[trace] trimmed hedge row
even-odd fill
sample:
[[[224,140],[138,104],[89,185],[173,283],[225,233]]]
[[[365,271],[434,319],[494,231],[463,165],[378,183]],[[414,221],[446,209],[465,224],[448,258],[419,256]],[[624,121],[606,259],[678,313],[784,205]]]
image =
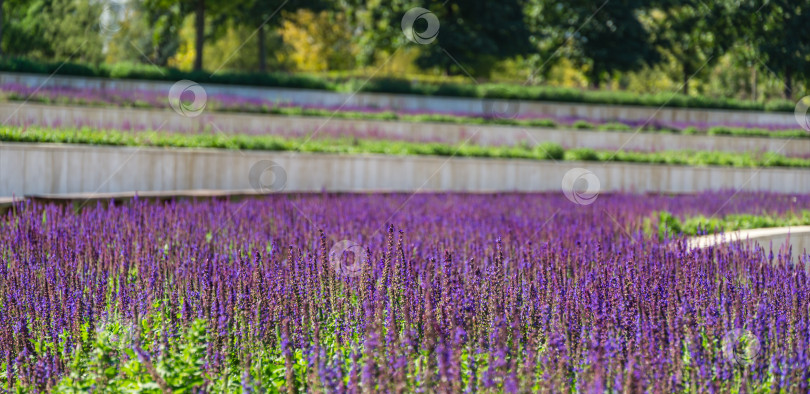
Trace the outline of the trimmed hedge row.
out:
[[[358,154],[369,153],[396,155],[424,155],[545,160],[609,161],[675,165],[751,167],[810,167],[810,159],[791,157],[769,152],[760,154],[705,151],[673,151],[645,152],[605,150],[601,151],[585,148],[564,150],[559,144],[545,143],[536,145],[498,146],[454,145],[438,143],[424,143],[382,140],[363,140],[351,138],[325,139],[284,138],[277,136],[262,136],[207,134],[174,134],[158,132],[147,132],[131,133],[112,130],[78,129],[55,129],[39,127],[24,128],[8,126],[0,126],[0,141],[38,143],[64,143],[121,146],[139,146],[281,151]]]
[[[618,105],[661,106],[673,107],[777,111],[792,112],[796,104],[788,100],[773,100],[766,102],[758,102],[728,98],[714,98],[702,96],[689,96],[676,93],[641,94],[621,91],[586,91],[578,89],[542,86],[528,86],[501,83],[471,84],[447,83],[439,84],[392,78],[379,78],[366,81],[358,78],[328,78],[304,74],[278,73],[256,73],[222,72],[213,75],[205,71],[187,72],[171,68],[159,68],[149,65],[128,63],[94,66],[70,63],[47,63],[18,58],[2,58],[0,62],[0,71],[128,79],[173,81],[187,79],[202,83],[208,83],[327,90],[343,92],[355,91],[438,96],[511,99]]]

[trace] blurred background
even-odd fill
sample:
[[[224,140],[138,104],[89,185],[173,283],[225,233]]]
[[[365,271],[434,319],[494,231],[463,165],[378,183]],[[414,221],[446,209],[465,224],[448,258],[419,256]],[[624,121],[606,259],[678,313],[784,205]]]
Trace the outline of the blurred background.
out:
[[[477,88],[479,95],[525,98],[524,87],[543,86],[542,94],[561,101],[598,101],[610,103],[657,101],[654,95],[665,93],[674,105],[790,110],[806,88],[810,72],[809,1],[761,1],[757,0],[565,1],[537,0],[465,1],[463,7],[451,1],[425,1],[419,4],[404,1],[356,0],[327,1],[307,0],[185,0],[104,1],[88,0],[3,0],[1,24],[2,71],[29,71],[103,77],[175,79],[186,71],[194,81],[240,79],[244,84],[298,87],[329,87],[353,91],[367,79],[373,77],[361,90],[400,93],[431,91],[445,95],[467,95]],[[434,45],[410,45],[399,27],[404,13],[415,5],[429,9],[442,23]],[[605,92],[598,97],[584,96],[576,92],[599,89]],[[424,31],[427,20],[417,19],[413,30]],[[499,93],[491,84],[504,84]]]

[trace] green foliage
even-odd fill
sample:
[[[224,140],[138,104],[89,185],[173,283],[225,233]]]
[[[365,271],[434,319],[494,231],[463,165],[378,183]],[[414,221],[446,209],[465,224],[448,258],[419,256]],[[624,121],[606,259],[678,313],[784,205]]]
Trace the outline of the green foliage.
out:
[[[591,84],[598,87],[602,81],[613,76],[617,72],[623,72],[639,70],[645,66],[651,66],[660,61],[661,56],[654,46],[648,30],[639,19],[639,14],[647,7],[643,2],[636,0],[625,0],[598,2],[587,0],[573,0],[556,4],[563,16],[550,22],[557,24],[561,30],[572,32],[570,38],[574,57],[578,63],[586,67],[586,73]]]
[[[138,63],[124,62],[120,62],[112,65],[102,71],[107,73],[110,78],[121,79],[151,79],[156,80],[163,79],[163,74],[162,70],[153,66]]]
[[[3,26],[5,52],[12,55],[30,57],[36,59],[70,59],[86,64],[98,64],[103,60],[101,36],[94,30],[98,28],[98,16],[101,12],[102,7],[100,3],[87,0],[33,0],[27,1],[11,0],[12,12],[7,17],[7,25]],[[66,69],[66,73],[82,71]]]
[[[662,240],[667,235],[687,235],[691,236],[720,233],[739,230],[761,228],[795,226],[810,225],[810,210],[802,210],[799,214],[791,212],[786,215],[781,216],[774,214],[732,214],[722,217],[707,217],[703,215],[691,216],[681,220],[666,211],[658,211],[658,237]]]
[[[658,236],[660,240],[664,239],[668,236],[678,235],[682,233],[682,229],[680,221],[670,213],[666,211],[660,211],[658,217]]]
[[[531,49],[528,29],[526,25],[523,13],[524,2],[520,0],[502,0],[495,2],[484,0],[468,0],[461,4],[448,2],[441,0],[431,0],[421,6],[434,13],[441,24],[439,33],[434,44],[424,46],[416,63],[423,69],[435,68],[444,71],[448,75],[465,75],[489,77],[491,71],[498,60],[528,54]],[[423,31],[427,26],[416,21],[414,31]],[[402,19],[401,14],[395,16],[396,21]],[[402,8],[403,13],[410,7]]]
[[[0,60],[0,71],[8,71],[19,72],[113,78],[174,81],[185,79],[189,79],[200,83],[204,82],[222,84],[284,87],[308,89],[317,89],[336,90],[336,86],[324,79],[302,74],[272,73],[254,73],[220,72],[213,74],[202,72],[185,72],[177,69],[133,64],[127,63],[110,65],[104,64],[95,67],[67,62],[38,62],[22,58],[6,57]]]
[[[571,126],[575,129],[593,129],[594,127],[592,123],[582,120],[576,120]]]
[[[782,78],[784,82],[783,97],[788,100],[793,97],[793,84],[797,77],[804,78],[810,68],[810,60],[806,54],[810,51],[810,35],[805,27],[810,23],[810,14],[806,10],[808,5],[806,1],[773,1],[763,2],[756,0],[741,0],[737,5],[734,15],[738,28],[749,42],[756,47],[759,60],[768,71],[774,73]]]
[[[535,149],[536,152],[538,150],[544,153],[546,159],[557,160],[564,160],[565,150],[560,145],[552,143],[540,143]]]
[[[715,127],[712,127],[706,132],[710,135],[731,135],[732,133],[731,128],[723,126],[719,126]]]
[[[765,111],[780,112],[790,112],[795,110],[796,103],[792,100],[780,99],[773,99],[766,102],[763,108]]]
[[[722,126],[715,126],[707,130],[707,135],[755,137],[790,138],[810,138],[810,133],[803,130],[792,130],[772,131],[763,129],[749,128],[738,128]]]
[[[577,148],[566,151],[564,156],[566,160],[592,161],[598,161],[600,158],[596,151],[592,149],[588,148]]]
[[[610,122],[612,123],[607,123],[599,125],[598,128],[600,130],[623,131],[628,131],[633,129],[629,126],[625,124],[616,122]]]
[[[525,121],[527,126],[536,127],[543,127],[550,128],[557,127],[557,123],[550,119],[531,119]]]
[[[699,2],[679,1],[673,2],[672,6],[665,9],[652,24],[657,43],[670,56],[680,65],[680,80],[682,84],[682,93],[688,94],[690,80],[699,75],[705,75],[720,58],[720,56],[734,43],[734,35],[731,18],[733,12],[728,9],[733,7],[728,1],[718,0],[713,8]]]
[[[4,71],[13,72],[45,74],[55,74],[79,76],[84,76],[88,77],[101,76],[98,68],[74,63],[40,62],[24,58],[6,57],[0,58],[0,70]]]
[[[697,235],[709,233],[718,233],[727,231],[727,220],[715,217],[707,218],[701,214],[697,216],[688,218],[681,224],[680,229],[684,234],[693,235]],[[773,227],[771,226],[760,226],[763,227]],[[757,228],[755,227],[746,227],[749,228]]]
[[[361,153],[373,153],[399,155],[428,155],[470,157],[489,157],[546,160],[571,160],[628,162],[672,165],[754,167],[810,167],[810,159],[787,157],[774,153],[757,155],[744,153],[705,151],[662,151],[656,152],[598,151],[587,148],[565,150],[557,144],[545,143],[530,149],[525,146],[479,146],[464,144],[457,145],[381,140],[359,140],[353,137],[320,139],[286,138],[270,135],[176,134],[153,132],[130,133],[112,130],[78,129],[55,129],[36,127],[25,128],[2,126],[0,130],[0,141],[11,142],[48,143],[68,143],[115,146],[141,146],[187,148],[201,148],[278,151],[291,151],[356,154]]]
[[[181,328],[178,335],[165,337],[171,323],[157,316],[148,316],[140,325],[145,334],[136,334],[139,326],[126,326],[120,323],[110,323],[95,331],[87,330],[73,352],[65,355],[65,361],[69,367],[68,373],[51,389],[55,392],[66,393],[81,393],[99,390],[110,393],[126,393],[131,392],[148,393],[222,392],[241,393],[244,386],[263,391],[280,392],[286,388],[285,361],[279,349],[267,348],[258,344],[254,349],[232,350],[221,365],[213,366],[207,363],[209,342],[217,340],[215,331],[207,326],[204,320],[196,320]],[[307,364],[302,352],[299,348],[292,355],[295,387],[306,388]],[[20,380],[14,386],[23,392],[28,392]],[[344,350],[331,346],[330,354]]]
[[[208,340],[207,328],[204,321],[198,320],[191,324],[181,336],[166,340],[168,347],[160,345],[160,357],[149,356],[157,350],[157,343],[142,343],[142,337],[131,332],[137,327],[125,327],[120,324],[109,324],[97,331],[94,338],[88,336],[79,345],[71,356],[70,371],[56,386],[55,391],[75,393],[86,392],[95,388],[102,388],[106,392],[136,392],[159,393],[168,389],[175,393],[186,392],[194,388],[202,388],[205,377],[203,368]],[[162,331],[157,326],[154,331]]]
[[[176,335],[166,336],[166,331],[172,329],[172,323],[158,314],[144,317],[140,323],[111,322],[93,331],[86,323],[82,328],[84,334],[73,351],[64,354],[63,360],[68,368],[67,372],[49,391],[63,393],[103,392],[108,393],[189,393],[194,392],[245,393],[244,388],[260,392],[286,392],[289,384],[294,392],[319,392],[324,390],[311,375],[319,366],[309,364],[301,348],[291,351],[292,382],[287,381],[286,370],[287,364],[277,338],[274,346],[258,343],[248,348],[229,350],[220,364],[215,366],[211,364],[210,344],[217,341],[215,328],[208,326],[204,320],[198,319],[178,326]],[[318,345],[326,357],[344,359],[346,369],[352,368],[351,356],[353,352],[363,353],[363,345],[339,344],[329,330],[323,330]],[[478,374],[491,368],[494,356],[485,352],[470,353],[464,348],[459,356],[462,361],[460,375],[466,388],[474,374],[469,365],[473,360]],[[423,354],[408,361],[416,366],[414,375],[408,375],[409,379],[415,380],[427,356]],[[14,385],[17,393],[38,392],[18,379]]]
[[[177,80],[178,72],[152,66],[189,65],[194,56],[196,69],[205,65],[216,73],[184,73],[178,77],[201,82],[379,92],[468,97],[488,97],[631,105],[792,111],[797,87],[806,87],[808,71],[808,35],[802,27],[808,23],[807,2],[744,0],[720,0],[710,5],[689,1],[645,2],[637,0],[588,1],[523,0],[447,2],[433,0],[417,4],[400,0],[284,1],[280,0],[190,1],[166,0],[127,1],[118,31],[113,34],[99,27],[100,15],[107,1],[83,0],[6,0],[0,46],[6,54],[58,64],[67,61],[58,74]],[[400,26],[404,12],[418,5],[431,11],[441,23],[436,42],[424,46],[407,41]],[[296,54],[323,51],[336,59],[326,63],[353,73],[351,78],[292,76],[278,73],[291,65]],[[324,13],[327,23],[314,29],[325,34],[306,36],[307,50],[290,50],[297,41],[279,34],[301,9]],[[407,53],[407,70],[419,65],[423,73],[413,76],[386,68],[396,52]],[[607,81],[610,91],[594,91],[546,86],[523,86],[544,83],[581,87],[585,75],[594,86]],[[784,84],[784,101],[755,101],[759,90],[769,98]],[[662,93],[641,95],[621,90],[661,91],[652,74],[666,78]],[[552,67],[560,67],[576,78],[548,78]],[[259,72],[219,75],[220,67]],[[673,83],[700,95],[672,94]],[[122,61],[131,64],[117,69],[100,63]],[[448,75],[463,76],[461,83],[443,83]],[[491,77],[495,80],[527,81],[513,84],[485,83]],[[412,83],[419,78],[431,78],[438,83]],[[721,98],[730,96],[756,98],[751,101]],[[421,18],[414,27],[418,32],[426,26]],[[139,70],[126,70],[136,63],[145,65]],[[385,74],[395,77],[365,78]],[[204,52],[208,63],[201,63]],[[31,72],[42,67],[25,68]]]

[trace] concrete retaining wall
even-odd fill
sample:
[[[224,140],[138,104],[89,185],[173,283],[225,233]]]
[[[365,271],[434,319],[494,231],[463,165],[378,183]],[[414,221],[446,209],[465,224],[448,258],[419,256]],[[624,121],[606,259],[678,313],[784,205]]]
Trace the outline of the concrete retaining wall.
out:
[[[586,147],[596,149],[615,149],[651,151],[670,150],[710,150],[740,152],[777,152],[787,155],[807,155],[810,151],[810,139],[784,139],[720,136],[703,136],[607,131],[568,130],[506,126],[480,126],[439,123],[421,123],[266,115],[206,112],[196,118],[185,118],[171,110],[66,106],[56,106],[26,103],[0,103],[0,118],[7,124],[55,126],[88,126],[107,129],[140,130],[157,129],[168,131],[197,132],[208,130],[212,132],[298,136],[318,130],[319,136],[336,135],[352,135],[361,138],[377,138],[416,141],[435,141],[453,144],[464,142],[480,145],[514,145],[522,142],[529,143],[554,142],[566,147]]]
[[[519,114],[538,114],[555,117],[573,117],[600,120],[655,121],[665,123],[741,124],[798,128],[793,113],[777,113],[748,111],[665,108],[618,105],[579,104],[529,101],[519,101],[517,107]],[[484,112],[484,100],[469,98],[439,97],[374,93],[359,93],[353,94],[301,89],[264,88],[209,84],[202,84],[208,95],[232,95],[302,105],[361,107],[383,108],[402,111],[423,111],[479,114]],[[168,93],[173,82],[144,81],[44,75],[17,73],[0,73],[0,84],[21,84],[31,87],[60,86],[78,88],[155,91]],[[498,108],[505,107],[509,100],[490,100]]]
[[[720,244],[740,241],[759,244],[767,253],[772,249],[775,255],[777,252],[786,253],[791,246],[792,257],[794,262],[799,261],[799,257],[810,250],[810,226],[797,226],[793,227],[765,228],[755,229],[741,230],[715,235],[696,237],[689,240],[689,246],[692,248],[704,248]],[[810,269],[810,261],[804,268]]]
[[[565,162],[493,159],[372,155],[305,154],[290,152],[277,152],[111,147],[79,145],[2,143],[0,149],[0,197],[35,194],[101,193],[208,189],[215,190],[251,190],[251,169],[261,160],[270,160],[280,165],[286,178],[286,191],[525,191],[560,191],[563,176],[572,168],[581,167],[592,171],[599,179],[602,191],[657,192],[687,193],[721,189],[764,190],[787,193],[810,193],[810,171],[798,169],[753,169],[714,167],[702,168],[621,163]],[[274,181],[263,178],[266,185]]]

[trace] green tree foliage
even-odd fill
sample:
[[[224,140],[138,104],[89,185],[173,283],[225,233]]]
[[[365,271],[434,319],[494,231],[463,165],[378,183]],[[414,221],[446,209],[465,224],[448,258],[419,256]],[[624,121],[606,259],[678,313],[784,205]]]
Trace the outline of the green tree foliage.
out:
[[[148,46],[144,53],[147,57],[149,62],[161,66],[167,65],[170,58],[175,55],[180,45],[179,35],[179,31],[185,14],[179,2],[174,2],[162,0],[145,0],[142,6],[146,20],[146,23],[150,30],[150,37],[148,41]]]
[[[178,31],[184,17],[193,14],[195,29],[195,50],[194,71],[202,70],[205,40],[222,34],[227,25],[225,22],[235,14],[234,9],[245,6],[247,0],[195,0],[191,1],[183,0],[145,0],[146,7],[159,17],[154,18],[155,22],[160,23],[170,30]]]
[[[412,80],[452,75],[457,79],[469,74],[478,79],[510,79],[527,77],[530,84],[552,80],[564,86],[580,85],[586,80],[594,87],[612,79],[620,86],[663,76],[663,86],[683,85],[683,93],[763,99],[779,95],[773,82],[780,80],[781,93],[787,100],[796,96],[794,86],[807,82],[810,71],[810,0],[657,0],[645,2],[640,0],[504,0],[497,2],[481,0],[431,0],[419,3],[402,0],[106,0],[0,0],[0,54],[59,64],[65,61],[87,64],[96,70],[102,61],[142,63],[149,67],[170,65],[215,71],[226,67],[232,71],[282,71],[300,64],[289,59],[311,47],[334,55],[339,61],[327,61],[327,71],[368,72],[368,67],[390,61],[407,63],[399,70],[423,70],[435,76],[421,75],[408,81],[388,81],[386,92],[393,86],[402,91],[412,88]],[[403,16],[414,7],[426,8],[441,24],[435,41],[422,45],[409,42],[400,27]],[[113,1],[127,5],[127,18],[115,35],[102,31],[98,21],[103,9]],[[309,10],[318,17],[308,26],[300,26],[300,10]],[[301,34],[284,34],[285,22],[297,23]],[[424,19],[415,21],[414,31],[422,31],[427,27]],[[717,77],[726,67],[734,70]],[[309,45],[299,45],[303,40],[312,41]]]
[[[87,0],[35,0],[31,1],[9,1],[5,6],[11,9],[6,13],[7,21],[4,27],[3,41],[5,53],[18,56],[26,56],[38,59],[57,59],[83,63],[98,64],[103,60],[102,41],[99,31],[98,17],[101,12],[101,5]]]
[[[569,10],[559,2],[548,0],[533,0],[528,2],[524,10],[528,30],[530,35],[529,39],[532,45],[532,51],[527,58],[526,63],[530,69],[528,77],[530,82],[535,82],[536,78],[541,79],[547,77],[553,67],[570,49],[569,42],[571,37],[570,32],[561,27],[561,21],[569,17]]]
[[[307,9],[315,11],[326,9],[329,5],[325,2],[320,0],[243,0],[229,10],[231,14],[230,16],[235,23],[247,26],[254,31],[258,52],[258,69],[261,73],[267,70],[268,31],[277,29],[281,25],[283,12],[293,12],[300,9]]]
[[[730,6],[727,1],[713,1],[711,7],[700,0],[672,1],[662,12],[651,15],[651,24],[655,34],[655,43],[661,48],[680,65],[682,88],[682,94],[689,94],[689,80],[697,73],[705,73],[719,60],[721,55],[727,51],[734,41]]]
[[[417,59],[417,64],[425,69],[435,67],[445,70],[446,74],[460,74],[466,71],[476,76],[488,76],[497,60],[529,53],[531,46],[529,39],[529,30],[523,14],[524,2],[520,0],[504,0],[497,2],[482,0],[460,2],[454,1],[432,1],[423,7],[434,13],[438,18],[440,25],[438,36],[435,42],[425,45],[422,55]],[[416,31],[423,31],[427,28],[425,20],[419,19],[414,27]]]
[[[381,54],[389,54],[407,43],[400,26],[401,20],[408,8],[402,0],[342,0],[334,4],[334,9],[346,14],[349,24],[355,27],[355,41],[358,48],[357,63],[362,66],[369,65],[380,59]]]
[[[793,87],[795,79],[805,79],[810,71],[810,29],[810,0],[742,0],[735,14],[735,24],[740,32],[751,32],[747,38],[752,41],[759,55],[759,60],[765,65],[766,71],[774,73],[784,80],[783,96],[787,99],[793,98]]]
[[[584,66],[588,67],[587,75],[591,84],[598,88],[602,81],[618,72],[637,71],[646,65],[650,66],[660,61],[661,57],[653,44],[650,33],[641,22],[638,15],[645,7],[645,2],[638,0],[607,0],[601,3],[588,0],[574,0],[561,3],[563,10],[559,20],[560,28],[570,33],[574,57]]]

